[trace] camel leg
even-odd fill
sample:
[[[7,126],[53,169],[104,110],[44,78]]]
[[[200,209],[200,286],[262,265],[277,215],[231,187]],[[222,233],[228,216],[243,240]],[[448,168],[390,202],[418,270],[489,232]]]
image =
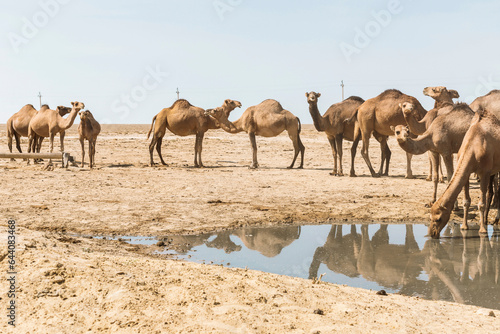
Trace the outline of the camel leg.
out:
[[[494,189],[495,189],[494,204],[496,204],[497,214],[493,223],[493,225],[497,225],[499,223],[500,219],[500,201],[499,197],[500,193],[500,185],[498,184],[497,184],[500,173],[497,173],[495,180]]]
[[[195,151],[195,158],[194,163],[195,167],[203,167],[202,159],[201,158],[202,148],[202,144],[204,136],[204,133],[198,133],[196,134]]]
[[[301,162],[298,168],[301,169],[303,168],[304,161],[305,147],[302,142],[300,136],[300,131],[297,135],[297,136],[299,147],[300,152],[301,156]]]
[[[446,168],[447,176],[447,183],[449,184],[453,175],[454,171],[453,162],[453,155],[451,154],[447,155],[443,155],[443,160]],[[453,210],[456,211],[458,210],[458,202],[457,200],[454,204],[454,206]]]
[[[358,143],[359,145],[360,136],[358,135],[359,136],[355,136],[355,138],[351,147],[351,162],[350,177],[355,177],[357,176],[355,172],[354,166],[354,162],[356,154]]]
[[[338,175],[337,173],[338,169],[337,162],[337,148],[336,141],[335,137],[328,137],[329,142],[331,146],[333,158],[334,160],[334,166],[333,171],[329,174],[332,175]]]
[[[379,171],[379,175],[388,175],[388,166],[386,166],[386,169],[387,173],[385,173],[383,172],[384,164],[386,160],[387,152],[386,148],[387,146],[387,137],[383,136],[380,141],[381,157],[381,161]]]
[[[84,166],[85,149],[84,146],[84,139],[82,138],[80,138],[81,149],[82,151],[82,155],[81,168],[85,167]]]
[[[425,180],[428,181],[433,181],[433,164],[432,155],[431,151],[428,151],[429,169],[428,175]]]
[[[392,153],[387,144],[386,142],[385,149],[385,160],[384,158],[385,164],[385,170],[383,175],[388,176],[389,166],[390,160]]]
[[[253,169],[258,168],[257,155],[257,146],[256,142],[255,133],[250,131],[249,136],[252,148],[253,158],[252,164],[250,168]]]
[[[339,163],[339,167],[338,176],[342,176],[344,175],[343,172],[342,159],[343,155],[342,146],[343,140],[343,136],[344,135],[340,134],[336,136],[336,142],[338,155]]]
[[[304,147],[301,141],[299,136],[298,131],[291,133],[287,128],[287,130],[289,137],[292,141],[294,148],[294,157],[290,166],[286,167],[289,169],[293,168],[293,164],[294,165],[296,160],[299,153],[300,151],[301,155],[301,163],[299,167],[297,168],[303,168],[303,161]]]
[[[92,143],[92,167],[95,167],[95,162],[96,146],[96,139],[95,137]]]
[[[466,183],[463,188],[464,196],[464,201],[463,205],[464,209],[463,215],[464,214],[463,218],[463,222],[461,228],[462,229],[468,229],[467,218],[468,220],[468,213],[470,206],[471,200],[469,190],[469,180],[467,180]]]
[[[199,135],[200,134],[196,133],[195,142],[195,148],[194,163],[194,167],[199,167],[198,162],[198,151],[199,139]]]
[[[439,154],[435,152],[429,151],[429,156],[431,159],[431,164],[432,170],[431,172],[433,184],[433,196],[431,202],[427,205],[425,206],[430,207],[435,203],[437,197],[438,179],[438,168],[439,168],[438,164],[439,158]]]
[[[486,195],[485,210],[485,225],[488,225],[488,219],[489,213],[491,206],[494,192],[493,185],[495,177],[495,175],[491,175],[490,178],[488,186]]]
[[[92,139],[90,139],[88,140],[89,144],[89,166],[92,170]]]
[[[487,231],[485,223],[485,205],[487,189],[489,184],[490,179],[489,175],[483,175],[481,178],[480,183],[481,195],[480,200],[478,206],[480,213],[480,227],[479,232],[480,234],[485,233],[487,233]]]
[[[441,156],[440,154],[439,156],[438,162],[439,168],[439,181],[440,183],[444,183],[444,177],[442,168],[441,159],[442,161]]]
[[[61,152],[64,152],[64,143],[65,131],[61,131],[60,134],[60,148]]]
[[[16,143],[16,148],[20,154],[21,153],[22,153],[21,147],[20,144],[20,137],[21,137],[18,133],[14,132],[14,136]]]
[[[371,164],[368,152],[369,148],[369,138],[371,134],[368,134],[362,133],[362,147],[361,154],[367,165],[369,169],[372,176],[373,177],[378,177],[381,175],[378,173],[376,173]]]
[[[158,139],[154,133],[151,142],[149,146],[150,156],[150,166],[154,166],[155,164],[153,159],[153,155],[154,149]]]
[[[160,160],[162,164],[163,165],[167,165],[163,159],[161,151],[162,142],[163,138],[163,136],[157,138],[156,149],[159,156]]]
[[[407,171],[405,177],[407,179],[413,179],[414,177],[412,173],[411,164],[411,160],[413,155],[407,152],[406,154],[407,158]]]

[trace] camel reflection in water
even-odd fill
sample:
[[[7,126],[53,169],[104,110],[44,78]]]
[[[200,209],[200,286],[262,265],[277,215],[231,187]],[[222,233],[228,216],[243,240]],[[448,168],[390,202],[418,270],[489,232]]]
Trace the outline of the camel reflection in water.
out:
[[[412,225],[406,225],[405,243],[402,245],[390,244],[388,226],[383,223],[370,240],[368,232],[368,225],[361,225],[361,234],[357,233],[355,224],[350,226],[350,233],[342,235],[342,225],[333,225],[324,245],[316,249],[309,271],[309,278],[317,278],[319,266],[323,263],[332,271],[351,277],[361,277],[366,280],[375,282],[379,285],[405,295],[416,295],[428,299],[452,301],[492,308],[500,309],[500,230],[495,230],[491,237],[479,235],[477,230],[460,231],[459,225],[444,232],[444,236],[449,236],[449,238],[427,240],[421,251],[415,239]]]
[[[458,224],[443,231],[442,239],[425,239],[424,234],[426,229],[418,225],[421,235],[416,239],[413,225],[409,224],[405,225],[405,242],[400,244],[391,243],[389,231],[393,228],[401,228],[401,226],[381,224],[371,238],[368,230],[374,225],[352,225],[332,225],[323,245],[311,249],[313,240],[301,241],[297,247],[304,247],[304,242],[308,242],[310,246],[307,251],[299,252],[301,256],[284,256],[286,269],[275,273],[286,274],[291,272],[298,277],[307,277],[307,267],[309,279],[317,277],[319,269],[322,263],[332,272],[346,276],[349,283],[352,278],[358,278],[356,284],[360,284],[359,278],[368,282],[374,282],[391,292],[437,300],[446,300],[492,308],[500,309],[500,230],[496,226],[491,236],[479,236],[478,230],[461,231]],[[234,253],[236,257],[243,248],[256,251],[268,258],[278,257],[285,247],[294,247],[293,242],[301,236],[301,226],[267,227],[246,227],[238,230],[195,236],[178,236],[170,238],[168,247],[186,254],[196,246],[225,250],[226,254]],[[332,275],[327,274],[322,280],[336,283],[345,283],[345,279],[337,275]],[[324,235],[312,233],[317,242],[323,242]],[[259,258],[257,266],[266,263],[265,259]],[[417,240],[426,241],[421,250]],[[253,257],[253,252],[245,252],[246,256]],[[242,257],[238,257],[241,264],[246,260]],[[206,261],[219,259],[202,258]],[[324,224],[319,230],[324,231]]]
[[[197,235],[177,235],[161,239],[168,242],[167,247],[181,254],[186,254],[197,246],[204,245],[209,248],[222,249],[226,254],[241,251],[242,247],[231,240],[231,235],[238,237],[246,248],[257,251],[267,257],[274,257],[281,253],[282,249],[286,247],[299,238],[301,226],[288,226],[286,227],[245,227],[241,229],[232,231],[224,231],[217,233],[212,233]]]

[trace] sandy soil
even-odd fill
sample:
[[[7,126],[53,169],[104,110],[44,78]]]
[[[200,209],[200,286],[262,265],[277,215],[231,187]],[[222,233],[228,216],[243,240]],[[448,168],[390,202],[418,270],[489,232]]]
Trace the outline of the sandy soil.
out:
[[[285,168],[291,161],[293,152],[291,142],[285,134],[275,138],[258,138],[260,170],[250,170],[251,150],[246,134],[229,135],[221,131],[209,131],[204,140],[203,161],[207,168],[193,169],[194,137],[178,137],[168,134],[164,140],[163,153],[169,167],[149,167],[148,142],[145,137],[149,125],[105,125],[97,143],[96,170],[73,167],[44,172],[40,166],[17,161],[0,160],[2,220],[15,219],[18,226],[17,264],[18,268],[18,333],[113,332],[150,333],[159,332],[271,333],[390,332],[499,332],[500,321],[486,310],[452,303],[429,301],[397,295],[379,296],[375,292],[246,270],[160,259],[150,255],[150,249],[115,241],[90,239],[73,235],[165,235],[206,232],[246,225],[270,225],[348,221],[401,223],[406,222],[428,222],[428,209],[424,205],[431,197],[432,184],[424,180],[428,170],[427,155],[413,157],[413,169],[416,179],[405,179],[406,157],[393,138],[388,142],[393,152],[389,177],[372,178],[358,152],[356,163],[357,178],[329,176],[332,165],[331,151],[324,134],[318,133],[309,125],[303,126],[302,139],[306,147],[305,168],[289,170]],[[80,150],[75,127],[66,135],[65,148],[80,160]],[[0,258],[6,267],[6,232],[3,228],[0,238]],[[472,183],[472,217],[477,215],[478,185]],[[379,145],[374,140],[369,152],[376,167],[379,163]],[[344,173],[349,171],[350,142],[344,144]],[[7,151],[4,126],[0,124],[0,151]],[[2,306],[7,304],[6,288],[2,285]],[[0,326],[2,332],[10,330],[5,317]],[[462,217],[455,215],[451,218],[458,222]],[[440,184],[439,195],[446,187]]]

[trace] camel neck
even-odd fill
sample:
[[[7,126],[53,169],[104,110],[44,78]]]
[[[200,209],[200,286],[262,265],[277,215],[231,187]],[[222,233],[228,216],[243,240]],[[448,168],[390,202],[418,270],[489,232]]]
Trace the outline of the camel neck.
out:
[[[229,121],[226,117],[224,117],[219,120],[218,121],[220,125],[221,128],[225,131],[231,133],[238,133],[243,131],[242,122],[241,118],[237,120],[234,122]]]
[[[402,149],[411,154],[418,155],[422,154],[428,151],[431,147],[431,139],[428,135],[424,137],[419,137],[415,139],[409,138],[411,137],[407,137],[404,139],[398,139],[398,143]]]
[[[406,121],[410,130],[413,134],[419,135],[423,134],[426,130],[426,125],[424,120],[418,121],[414,115],[412,114],[408,115],[404,114],[404,117]]]
[[[457,167],[449,184],[445,191],[441,197],[438,201],[441,206],[451,211],[454,204],[457,199],[459,194],[466,183],[469,179],[471,174],[476,168],[477,163],[474,158],[472,153],[470,150],[466,150],[460,158],[458,162]]]
[[[324,120],[324,119],[320,114],[319,110],[317,106],[317,102],[312,102],[314,103],[309,103],[309,111],[313,120],[314,125],[317,131],[325,131]]]
[[[67,119],[64,119],[63,117],[63,123],[62,121],[61,128],[63,129],[67,129],[71,127],[72,126],[80,108],[77,108],[73,107]]]

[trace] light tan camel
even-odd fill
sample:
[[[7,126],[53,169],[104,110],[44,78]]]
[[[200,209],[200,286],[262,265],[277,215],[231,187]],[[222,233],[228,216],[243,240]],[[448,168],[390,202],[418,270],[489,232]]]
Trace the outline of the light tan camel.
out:
[[[31,104],[28,104],[23,107],[16,113],[8,119],[7,124],[7,134],[9,151],[12,153],[12,140],[14,136],[17,150],[22,153],[20,142],[20,137],[28,137],[29,124],[34,115],[38,112]],[[71,108],[68,108],[63,106],[59,106],[58,109],[61,116],[63,116],[70,112]],[[40,112],[50,109],[48,105],[45,104],[40,107]],[[43,140],[43,137],[39,137],[37,140],[38,153],[41,145],[41,141]],[[28,148],[28,152],[31,152],[30,148]]]
[[[483,96],[477,98],[469,105],[472,110],[476,112],[481,108],[488,111],[492,113],[498,118],[500,118],[500,90],[492,90],[487,94]]]
[[[382,174],[382,163],[378,173],[375,172],[370,161],[368,153],[369,147],[369,141],[372,134],[376,132],[383,137],[380,145],[387,146],[387,140],[388,136],[395,135],[390,126],[402,125],[407,124],[401,111],[399,104],[405,102],[410,102],[414,104],[420,119],[424,117],[426,112],[417,99],[394,89],[390,89],[385,91],[376,97],[366,101],[358,108],[357,117],[362,137],[363,144],[361,153],[373,177],[377,177],[381,175],[388,175],[388,163],[384,174]],[[407,153],[407,167],[406,178],[413,178],[411,167],[411,154]]]
[[[357,109],[364,101],[361,97],[351,96],[343,101],[330,106],[322,117],[317,106],[318,99],[322,94],[314,92],[306,93],[307,101],[309,105],[309,111],[312,117],[316,130],[325,133],[331,146],[334,160],[334,165],[333,172],[329,175],[343,176],[342,156],[343,156],[342,144],[343,138],[353,142],[351,149],[351,164],[350,177],[356,176],[354,168],[354,161],[359,140],[360,139],[357,121],[345,122],[352,118]],[[338,158],[338,166],[337,163],[337,156]]]
[[[447,180],[451,180],[453,173],[453,153],[458,153],[464,137],[469,127],[474,114],[467,104],[461,103],[452,105],[447,105],[442,108],[449,109],[446,113],[437,116],[426,131],[415,139],[410,138],[410,132],[408,127],[400,125],[393,127],[394,132],[399,145],[407,152],[411,154],[418,155],[430,151],[432,156],[433,176],[434,189],[431,204],[435,202],[437,194],[438,176],[438,163],[439,155],[442,155],[447,172]]]
[[[455,90],[449,90],[443,86],[437,86],[435,87],[427,87],[423,89],[423,94],[432,98],[435,100],[434,108],[428,111],[424,117],[420,122],[416,118],[411,119],[419,125],[422,123],[426,126],[425,127],[417,126],[418,125],[412,126],[415,124],[410,125],[407,118],[405,113],[405,120],[406,120],[410,130],[413,134],[418,135],[422,134],[429,127],[431,123],[437,115],[439,110],[447,104],[452,104],[454,98],[459,98],[459,93]],[[429,172],[426,181],[432,181],[432,158],[429,152]],[[441,157],[438,161],[439,182],[444,182],[443,174],[441,164]]]
[[[205,110],[191,105],[187,100],[179,99],[169,108],[164,108],[153,118],[151,127],[148,133],[147,140],[154,128],[152,140],[149,146],[150,156],[150,166],[155,165],[153,158],[153,152],[155,147],[163,165],[167,165],[163,159],[161,152],[161,147],[162,141],[167,129],[176,135],[181,136],[196,135],[195,146],[194,167],[203,167],[201,156],[204,133],[210,129],[218,129],[219,127],[214,119],[205,114]],[[221,107],[228,113],[237,107],[241,107],[241,103],[237,101],[226,99]]]
[[[247,108],[240,118],[233,123],[228,120],[229,114],[220,107],[211,110],[207,110],[207,114],[212,116],[220,123],[220,127],[227,132],[232,133],[247,132],[249,135],[253,153],[253,161],[250,168],[258,168],[257,155],[257,146],[255,136],[257,135],[265,137],[274,137],[286,130],[293,143],[294,149],[294,157],[292,163],[288,168],[292,168],[300,151],[301,154],[301,162],[299,168],[303,168],[304,153],[305,148],[300,139],[301,125],[299,118],[294,115],[289,111],[284,109],[277,100],[268,99],[257,105]]]
[[[470,205],[469,186],[469,180],[471,173],[476,173],[480,178],[481,197],[478,206],[480,213],[480,226],[479,233],[483,234],[487,233],[487,219],[485,212],[486,195],[491,176],[500,171],[500,123],[499,119],[495,117],[493,113],[479,109],[476,113],[464,138],[462,145],[458,154],[459,157],[456,172],[454,174],[448,187],[443,194],[434,204],[431,209],[431,221],[429,227],[429,235],[433,238],[439,238],[441,230],[445,227],[449,220],[453,203],[455,202],[462,188],[464,189],[466,208],[461,229],[468,229],[467,218],[468,205]]]
[[[56,110],[46,109],[37,113],[31,120],[29,124],[28,136],[29,138],[29,146],[32,147],[35,153],[36,146],[32,146],[36,144],[35,136],[37,135],[41,137],[49,137],[50,141],[49,152],[53,153],[53,145],[55,134],[60,133],[60,144],[61,152],[64,152],[64,142],[65,130],[70,128],[73,124],[78,112],[85,107],[83,102],[71,102],[72,108],[67,118],[62,118],[60,108],[59,106]],[[52,164],[50,160],[48,164]]]
[[[85,153],[84,144],[84,140],[87,139],[89,143],[89,167],[92,168],[95,166],[95,152],[96,140],[101,130],[101,126],[95,119],[90,111],[87,110],[79,112],[79,115],[81,120],[78,129],[82,152],[82,158],[81,167],[84,167],[84,161]]]

